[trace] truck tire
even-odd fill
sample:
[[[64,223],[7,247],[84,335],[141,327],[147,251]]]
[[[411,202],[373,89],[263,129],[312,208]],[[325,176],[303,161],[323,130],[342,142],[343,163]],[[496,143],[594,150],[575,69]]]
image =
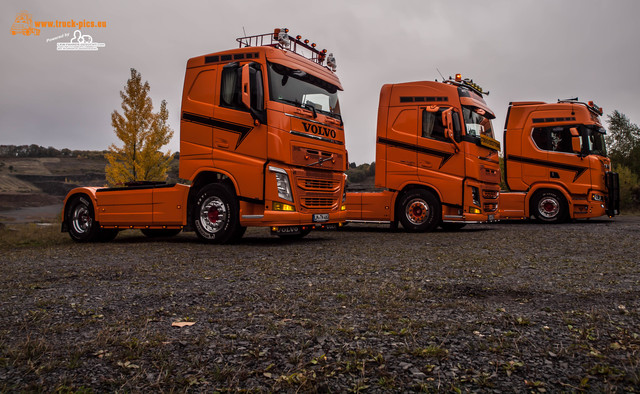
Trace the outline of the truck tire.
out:
[[[66,211],[66,220],[69,229],[68,231],[71,238],[77,242],[91,242],[99,240],[100,234],[100,229],[95,219],[94,208],[89,197],[82,195],[73,197]]]
[[[439,201],[431,192],[424,190],[417,189],[408,191],[400,200],[399,211],[399,218],[402,225],[405,230],[411,232],[426,232],[435,230],[440,222],[441,210]]]
[[[151,238],[164,237],[170,237],[175,236],[181,232],[181,229],[141,229],[142,234],[143,234],[147,237]]]
[[[567,204],[561,193],[551,190],[537,191],[532,198],[531,209],[536,220],[541,223],[561,223],[566,221],[568,214]]]
[[[224,184],[211,184],[203,187],[198,193],[192,216],[193,226],[198,237],[202,240],[209,243],[220,244],[228,243],[239,239],[244,233],[240,225],[238,215],[238,205],[233,193]]]

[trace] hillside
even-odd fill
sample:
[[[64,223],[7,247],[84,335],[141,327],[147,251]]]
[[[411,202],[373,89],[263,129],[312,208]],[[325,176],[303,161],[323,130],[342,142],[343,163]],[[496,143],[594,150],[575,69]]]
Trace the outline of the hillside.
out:
[[[72,189],[79,186],[102,186],[106,185],[105,168],[107,162],[102,151],[72,151],[68,149],[59,150],[41,147],[36,145],[22,146],[0,145],[0,211],[5,211],[28,207],[38,207],[57,204],[61,204],[66,194]],[[174,160],[169,176],[171,182],[177,181],[178,171],[178,160]]]

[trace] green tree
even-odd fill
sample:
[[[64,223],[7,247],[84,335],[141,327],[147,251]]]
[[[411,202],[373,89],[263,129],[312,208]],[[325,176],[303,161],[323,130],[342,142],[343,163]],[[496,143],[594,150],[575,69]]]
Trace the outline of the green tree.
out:
[[[640,175],[640,128],[631,122],[627,116],[616,110],[613,113],[607,116],[607,120],[609,131],[605,138],[609,149],[609,156],[615,164],[626,166],[636,175]]]
[[[110,186],[120,185],[128,182],[141,181],[165,181],[172,157],[168,151],[165,155],[159,150],[168,143],[173,135],[173,131],[168,124],[168,112],[165,99],[161,102],[160,112],[154,113],[151,99],[149,95],[150,86],[146,80],[143,85],[141,74],[132,68],[130,77],[125,86],[125,90],[121,92],[123,115],[116,110],[112,113],[112,125],[117,136],[123,143],[122,148],[112,144],[105,156],[109,163],[105,167],[107,181]]]

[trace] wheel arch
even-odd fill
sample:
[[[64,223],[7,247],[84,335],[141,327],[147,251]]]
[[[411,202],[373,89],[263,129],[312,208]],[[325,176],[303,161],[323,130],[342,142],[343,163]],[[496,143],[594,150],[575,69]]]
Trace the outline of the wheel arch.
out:
[[[97,203],[96,190],[99,188],[87,187],[82,187],[73,189],[68,193],[63,202],[63,207],[61,215],[62,223],[61,232],[68,232],[69,228],[69,224],[67,221],[67,214],[71,203],[75,197],[82,196],[88,198],[93,206],[94,210],[94,214],[96,222],[99,222],[99,213],[97,209]]]
[[[207,185],[216,183],[225,184],[236,197],[238,194],[238,190],[236,181],[230,174],[225,171],[221,171],[210,169],[206,169],[199,172],[192,181],[187,200],[187,217],[186,221],[188,230],[190,229],[192,218],[193,207],[196,201],[196,198],[200,190]]]
[[[415,190],[425,190],[432,193],[437,199],[440,205],[442,205],[442,198],[440,194],[437,189],[431,186],[423,184],[407,184],[399,191],[395,194],[394,199],[392,203],[393,212],[391,212],[391,217],[393,217],[395,222],[400,219],[398,215],[399,210],[398,206],[403,197],[409,192]]]
[[[525,212],[525,217],[529,218],[533,213],[532,205],[533,201],[533,198],[537,193],[546,191],[555,192],[559,192],[563,198],[570,217],[573,210],[573,205],[571,197],[569,192],[561,185],[549,183],[540,183],[532,186],[527,194],[526,199],[524,206]]]

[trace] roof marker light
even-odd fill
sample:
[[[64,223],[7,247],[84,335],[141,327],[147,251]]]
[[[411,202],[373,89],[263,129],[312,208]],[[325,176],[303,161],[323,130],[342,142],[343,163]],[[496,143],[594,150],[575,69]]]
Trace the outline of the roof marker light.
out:
[[[455,81],[460,82],[462,81],[462,77],[461,74],[456,74],[455,77]]]

